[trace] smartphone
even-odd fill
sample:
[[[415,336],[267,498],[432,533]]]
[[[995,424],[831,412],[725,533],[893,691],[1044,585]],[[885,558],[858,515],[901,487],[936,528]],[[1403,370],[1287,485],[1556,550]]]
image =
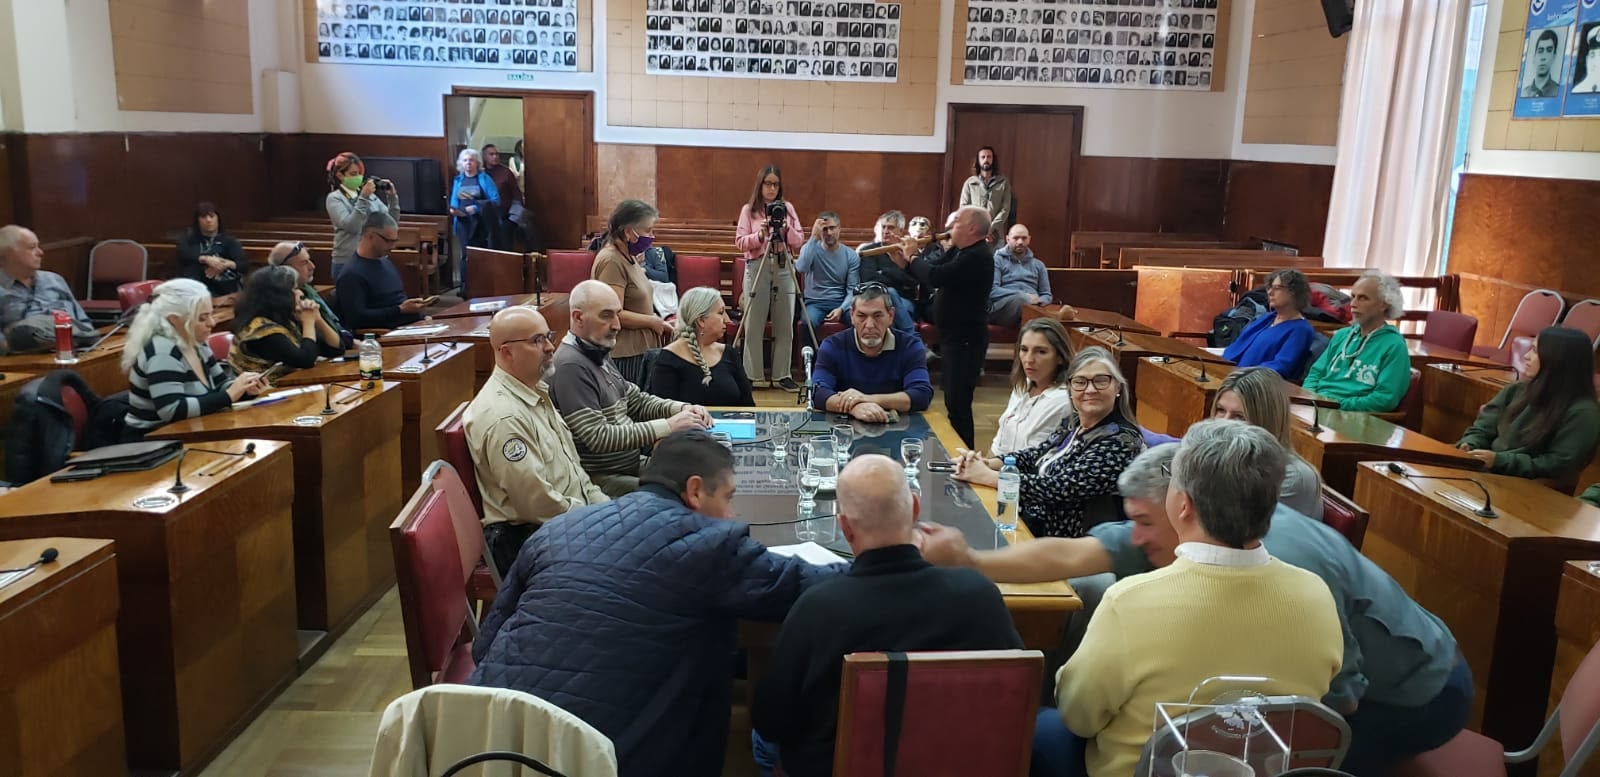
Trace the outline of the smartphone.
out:
[[[431,306],[437,303],[440,298],[437,294],[432,296],[429,296],[422,299],[425,306]]]
[[[261,374],[261,378],[262,382],[270,384],[273,380],[284,372],[285,365],[282,362],[274,363],[274,364]]]
[[[953,473],[956,468],[955,462],[951,461],[929,461],[926,466],[930,472],[949,473]]]

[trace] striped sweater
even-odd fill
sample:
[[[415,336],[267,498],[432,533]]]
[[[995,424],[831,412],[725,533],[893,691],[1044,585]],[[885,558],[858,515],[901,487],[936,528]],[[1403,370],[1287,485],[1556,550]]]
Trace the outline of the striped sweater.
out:
[[[584,470],[592,477],[602,475],[638,475],[640,468],[640,453],[670,433],[667,418],[688,406],[684,403],[660,398],[645,393],[623,377],[604,352],[579,341],[569,331],[554,357],[554,374],[548,382],[556,405],[571,432]]]
[[[235,376],[210,352],[208,344],[202,342],[196,345],[207,376],[206,382],[199,380],[185,359],[177,340],[164,334],[156,334],[143,348],[130,373],[129,411],[125,417],[127,427],[145,432],[175,421],[207,414],[227,408],[232,403],[226,391]]]

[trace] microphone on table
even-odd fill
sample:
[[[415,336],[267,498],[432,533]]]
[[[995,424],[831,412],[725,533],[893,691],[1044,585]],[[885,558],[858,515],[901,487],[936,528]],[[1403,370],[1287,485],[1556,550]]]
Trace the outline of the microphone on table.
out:
[[[1113,325],[1111,326],[1093,326],[1084,328],[1089,334],[1107,331],[1114,331],[1118,336],[1117,342],[1113,344],[1116,347],[1126,346],[1127,342],[1123,335],[1123,328],[1119,325]]]
[[[1398,463],[1391,462],[1384,465],[1389,473],[1410,479],[1417,478],[1446,481],[1467,482],[1477,486],[1483,496],[1483,506],[1474,508],[1470,503],[1441,494],[1452,501],[1471,510],[1474,515],[1484,518],[1498,518],[1498,514],[1492,507],[1490,492],[1483,483],[1472,477],[1458,476],[1433,476],[1408,471]]]
[[[1159,358],[1163,364],[1172,364],[1180,362],[1194,362],[1198,363],[1200,368],[1199,373],[1196,378],[1196,382],[1202,384],[1209,382],[1211,380],[1206,371],[1207,360],[1193,357],[1163,355],[1152,358]]]
[[[805,374],[805,386],[800,395],[800,404],[808,407],[813,389],[813,362],[815,353],[813,348],[808,345],[803,347],[801,353],[803,361]]]
[[[257,445],[253,442],[249,442],[242,453],[201,448],[184,448],[178,457],[175,469],[175,480],[173,486],[168,489],[168,493],[180,494],[189,491],[190,487],[182,482],[182,467],[188,453],[194,451],[218,455],[241,457],[253,457]]]
[[[1313,417],[1308,429],[1309,433],[1318,434],[1325,430],[1320,423],[1320,405],[1314,401],[1297,398],[1293,398],[1290,402],[1310,405],[1313,412]]]
[[[431,341],[431,337],[427,336],[424,336],[424,351],[421,359],[418,363],[425,365],[430,365],[433,360],[430,353]]]
[[[336,411],[332,408],[331,395],[331,389],[337,387],[364,393],[372,387],[372,382],[368,381],[365,385],[351,385],[336,383],[329,383],[325,385],[325,405],[320,415],[333,415]],[[342,398],[339,404],[344,404],[347,400]]]
[[[0,569],[0,574],[7,573],[25,572],[41,565],[55,562],[59,555],[59,551],[53,547],[47,547],[41,553],[38,559],[23,567],[8,569]]]

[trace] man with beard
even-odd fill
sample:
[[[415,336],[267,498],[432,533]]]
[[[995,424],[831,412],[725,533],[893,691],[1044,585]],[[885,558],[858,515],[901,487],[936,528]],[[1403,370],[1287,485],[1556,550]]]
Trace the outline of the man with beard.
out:
[[[580,466],[576,445],[555,407],[546,380],[552,375],[555,346],[547,320],[531,307],[515,306],[499,311],[490,322],[490,343],[495,353],[496,368],[464,413],[464,427],[483,504],[483,531],[491,555],[500,573],[506,573],[525,540],[544,523],[576,507],[607,501],[608,497],[594,484]]]
[[[812,402],[815,409],[844,414],[868,423],[886,423],[891,410],[900,413],[924,411],[931,403],[933,390],[926,365],[926,349],[913,331],[892,329],[895,313],[889,290],[874,281],[860,287],[851,305],[852,327],[828,337],[822,342],[815,369]]]
[[[1012,190],[1009,180],[1001,174],[996,152],[991,146],[980,147],[973,165],[973,175],[966,180],[961,191],[960,207],[974,206],[984,208],[989,215],[990,225],[987,237],[992,242],[997,241],[1008,229],[1012,200]]]
[[[579,283],[570,294],[571,326],[554,357],[555,372],[549,382],[553,398],[574,439],[583,469],[606,494],[615,498],[638,489],[641,464],[639,452],[676,431],[710,428],[712,421],[705,408],[648,395],[622,376],[608,355],[621,329],[622,304],[616,292],[607,284],[591,279]]]

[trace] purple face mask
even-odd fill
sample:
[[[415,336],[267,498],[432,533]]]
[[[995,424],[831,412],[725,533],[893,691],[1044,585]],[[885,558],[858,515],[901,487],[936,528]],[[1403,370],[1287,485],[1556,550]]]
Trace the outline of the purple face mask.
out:
[[[647,250],[653,245],[654,236],[641,235],[629,243],[628,247],[630,254],[635,255],[641,254]]]

